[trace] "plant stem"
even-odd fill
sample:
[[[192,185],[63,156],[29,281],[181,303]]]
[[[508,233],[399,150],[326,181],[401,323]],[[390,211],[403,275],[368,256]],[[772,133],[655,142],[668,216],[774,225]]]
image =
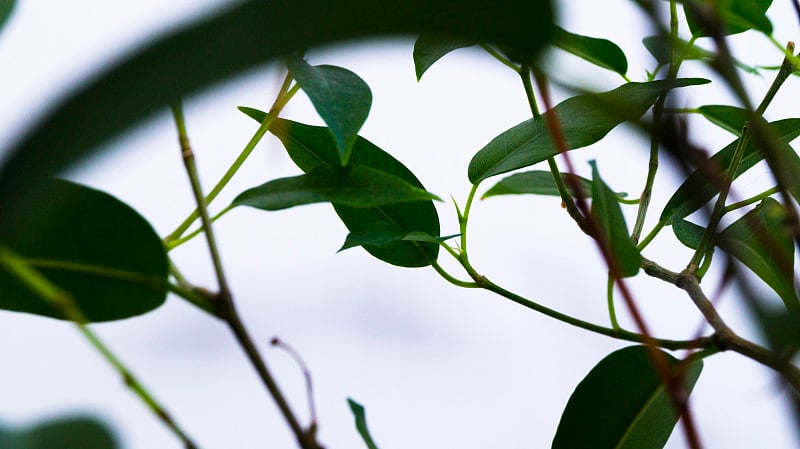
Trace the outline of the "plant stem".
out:
[[[165,244],[167,251],[170,251],[175,248],[191,240],[204,231],[204,228],[201,226],[196,229],[188,234],[181,237],[177,239]],[[234,208],[233,205],[230,205],[215,215],[209,218],[212,223],[216,221]]]
[[[4,246],[0,245],[0,265],[4,266],[9,273],[40,297],[62,312],[65,318],[73,321],[78,330],[91,345],[122,378],[126,386],[150,409],[152,413],[180,439],[186,449],[196,449],[197,447],[183,429],[173,420],[171,416],[155,397],[136,377],[114,353],[87,325],[88,320],[70,295],[51,282],[25,260],[20,257]]]
[[[482,44],[479,46],[483,49],[493,57],[503,64],[510,68],[516,72],[520,73],[522,69],[518,65],[511,61],[496,50],[488,45]]]
[[[773,187],[763,192],[745,200],[740,201],[736,203],[731,204],[725,207],[724,214],[747,206],[753,204],[773,195],[780,192],[780,189],[777,187]]]
[[[614,300],[614,278],[609,274],[607,282],[607,304],[609,315],[610,322],[613,329],[618,331],[622,328],[619,325],[616,314]]]

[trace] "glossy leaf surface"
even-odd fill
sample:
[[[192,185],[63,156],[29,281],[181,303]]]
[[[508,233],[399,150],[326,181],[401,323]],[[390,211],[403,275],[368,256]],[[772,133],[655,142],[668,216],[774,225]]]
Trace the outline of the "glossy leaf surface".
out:
[[[3,223],[7,226],[0,228],[0,240],[30,265],[71,296],[90,321],[106,321],[126,318],[145,313],[158,307],[165,301],[167,281],[167,259],[161,240],[147,221],[131,208],[108,194],[63,180],[50,180],[41,184],[40,197]],[[63,319],[62,313],[36,294],[5,270],[0,263],[0,309],[23,312]]]
[[[353,247],[362,246],[381,246],[396,243],[402,241],[426,242],[438,244],[447,240],[460,236],[460,234],[456,234],[447,236],[434,237],[422,232],[417,231],[409,233],[405,233],[397,227],[393,226],[387,226],[383,227],[376,227],[368,230],[357,232],[352,232],[348,234],[343,245],[338,251],[340,252]]]
[[[312,66],[300,58],[295,56],[287,57],[287,65],[294,78],[309,98],[319,114],[332,133],[337,145],[341,165],[346,165],[349,159],[351,149],[361,127],[365,121],[369,113],[372,101],[372,96],[370,88],[358,75],[344,68],[326,65]]]
[[[421,34],[416,40],[414,45],[413,56],[417,80],[420,81],[424,73],[435,63],[445,55],[455,50],[476,45],[478,42],[473,39],[461,37],[456,37],[438,34]]]
[[[489,189],[482,195],[481,199],[489,198],[493,196],[517,194],[531,194],[553,196],[561,196],[552,175],[549,171],[544,171],[534,170],[525,172],[513,174],[503,179]],[[571,177],[576,178],[581,185],[583,194],[589,196],[592,191],[592,182],[585,178],[568,173],[560,173],[571,196],[577,196],[567,179]],[[615,193],[620,197],[624,197],[628,194],[622,193]]]
[[[639,119],[653,104],[662,91],[667,89],[708,83],[707,80],[690,78],[667,81],[663,80],[640,83],[628,83],[606,93],[581,95],[567,99],[542,115],[525,121],[500,134],[479,151],[470,162],[468,170],[469,179],[473,184],[492,176],[532,165],[558,154],[547,124],[547,115],[556,114],[560,123],[567,147],[571,150],[587,146],[597,142],[622,122]]]
[[[439,218],[432,201],[428,200],[365,208],[356,208],[333,203],[334,209],[350,232],[363,233],[375,229],[398,228],[404,235],[417,230],[436,237],[440,233]],[[298,167],[307,173],[320,166],[333,165],[338,163],[335,143],[327,128],[307,125],[287,120],[277,119],[271,131],[281,140],[289,155]],[[431,243],[408,241],[399,241],[392,244],[382,245],[363,245],[364,249],[377,258],[393,265],[412,267],[428,266],[438,255],[439,246]],[[423,186],[410,170],[390,155],[367,140],[359,136],[355,141],[350,163],[354,166],[361,165],[398,177],[415,187],[425,190]],[[265,116],[264,112],[248,108],[239,108],[252,118],[260,122]]]
[[[669,64],[671,48],[673,42],[669,36],[664,35],[648,36],[642,40],[645,47],[652,56],[661,64]],[[682,39],[676,39],[674,43],[676,54],[681,55],[684,60],[696,60],[711,61],[716,57],[716,53],[705,49]],[[748,65],[737,59],[733,58],[734,65],[747,73],[758,74],[759,70],[757,67]]]
[[[705,105],[697,108],[699,113],[703,115],[706,119],[737,136],[740,136],[748,115],[744,109],[732,106],[724,105]]]
[[[548,41],[554,24],[549,0],[518,1],[514,0],[330,0],[250,0],[232,3],[201,19],[161,37],[148,40],[146,45],[122,58],[68,95],[58,104],[43,109],[48,112],[8,152],[0,172],[0,221],[6,216],[16,214],[17,207],[29,202],[25,197],[34,190],[39,181],[73,164],[94,151],[104,143],[159,111],[165,111],[169,103],[195,93],[293,51],[350,39],[379,36],[445,32],[510,47],[533,57]]]
[[[368,449],[378,449],[370,434],[366,421],[365,410],[363,406],[352,399],[348,398],[348,403],[352,413],[353,413],[357,430],[361,436]]]
[[[600,67],[625,75],[627,71],[628,65],[627,59],[623,51],[614,43],[606,39],[596,38],[575,34],[556,26],[553,38],[553,44],[558,47],[587,61]]]
[[[401,178],[364,166],[340,167],[333,165],[324,165],[316,168],[306,174],[294,177],[277,179],[245,191],[234,199],[233,205],[237,206],[244,205],[264,210],[278,210],[300,205],[324,202],[329,202],[352,207],[374,207],[397,203],[438,199],[436,196],[420,188],[413,186]]]
[[[697,170],[691,173],[669,200],[661,214],[660,219],[667,225],[676,219],[685,217],[697,210],[718,194],[719,190],[715,183],[710,181],[701,171]],[[800,119],[793,118],[776,121],[770,124],[771,132],[779,143],[787,144],[800,135]],[[752,139],[745,148],[742,161],[734,179],[741,175],[763,159]],[[712,166],[721,167],[723,175],[727,176],[727,171],[738,142],[738,138],[709,159]],[[800,167],[800,160],[794,151],[787,151],[782,155],[787,169],[791,167]]]
[[[591,212],[594,219],[604,233],[604,239],[620,271],[622,277],[634,276],[638,273],[641,262],[641,255],[629,235],[627,226],[615,193],[608,187],[600,176],[595,162],[591,162],[593,175],[592,184],[592,201]]]
[[[768,34],[772,32],[772,24],[765,15],[773,0],[725,0],[721,1],[707,0],[694,0],[702,9],[712,12],[712,5],[716,3],[718,8],[718,17],[723,26],[722,33],[726,35],[737,34],[752,29],[758,30]],[[693,36],[709,36],[713,34],[703,26],[703,21],[694,14],[691,9],[685,6],[686,18]]]
[[[116,449],[121,447],[113,434],[102,422],[90,417],[75,416],[51,420],[25,428],[13,428],[0,424],[0,448],[20,449]]]
[[[665,445],[678,419],[678,415],[658,374],[652,365],[646,348],[642,346],[632,346],[614,352],[599,362],[580,383],[571,396],[563,413],[551,449],[591,448],[596,449],[660,449]],[[702,361],[698,360],[686,367],[684,383],[686,391],[691,392],[702,370]],[[676,359],[661,351],[673,367],[678,363]]]

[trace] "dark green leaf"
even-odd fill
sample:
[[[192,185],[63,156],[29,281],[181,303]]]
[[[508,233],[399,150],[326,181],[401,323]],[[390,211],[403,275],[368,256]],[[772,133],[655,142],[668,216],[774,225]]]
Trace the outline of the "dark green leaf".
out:
[[[374,442],[369,432],[366,421],[365,411],[363,406],[352,399],[348,397],[348,403],[353,414],[354,415],[356,427],[368,449],[378,449],[377,445]]]
[[[436,34],[421,34],[415,42],[413,53],[413,57],[417,81],[421,80],[422,75],[436,62],[445,55],[457,49],[473,46],[478,43],[474,39]]]
[[[668,64],[670,60],[671,38],[665,35],[658,35],[644,38],[643,43],[646,48],[657,61],[660,64]],[[685,60],[694,60],[711,61],[716,58],[716,53],[705,49],[681,39],[675,40],[676,53]],[[748,73],[755,74],[759,74],[759,68],[754,66],[747,65],[739,60],[734,58],[733,63],[742,70]]]
[[[772,0],[726,0],[722,1],[710,0],[693,0],[700,10],[710,14],[715,14],[712,4],[717,6],[717,13],[723,27],[720,31],[725,35],[737,34],[752,29],[758,30],[768,34],[772,33],[772,24],[766,16],[767,11],[772,3]],[[685,5],[684,7],[689,28],[694,36],[711,36],[712,32],[703,26],[703,20],[696,15],[692,9]]]
[[[0,425],[0,448],[17,449],[114,449],[120,448],[113,433],[100,421],[92,417],[70,416],[41,423],[21,429]]]
[[[347,164],[353,144],[361,127],[365,121],[369,113],[372,101],[372,96],[369,86],[358,76],[354,73],[341,67],[324,65],[318,66],[311,66],[299,57],[291,56],[287,58],[287,65],[296,81],[307,95],[333,135],[338,148],[340,161],[343,166]]]
[[[515,174],[507,177],[502,180],[489,189],[482,195],[481,199],[499,195],[522,194],[532,194],[554,196],[560,196],[559,192],[554,180],[551,172],[534,170]],[[560,173],[565,182],[567,189],[573,197],[577,195],[566,180],[571,177],[575,177],[581,184],[584,195],[589,195],[592,190],[592,182],[585,178],[568,173]],[[628,194],[622,193],[615,193],[619,197],[624,197]]]
[[[69,293],[90,321],[106,321],[126,318],[145,313],[158,307],[165,301],[168,269],[166,255],[161,240],[147,221],[125,204],[105,193],[63,180],[44,180],[33,202],[17,207],[15,216],[6,218],[0,230],[0,240],[61,289]],[[24,312],[62,319],[62,312],[35,294],[4,269],[0,263],[0,309]]]
[[[581,95],[567,99],[543,115],[525,121],[500,134],[477,153],[470,162],[468,170],[469,179],[474,184],[492,176],[532,165],[545,160],[557,154],[557,150],[550,135],[547,119],[547,114],[557,114],[568,149],[572,150],[590,145],[600,140],[610,131],[622,122],[639,119],[653,104],[662,91],[667,89],[708,83],[706,79],[689,79],[663,80],[641,83],[628,83],[606,93]]]
[[[166,110],[168,104],[296,50],[352,39],[388,35],[414,35],[422,33],[446,33],[510,47],[531,56],[535,55],[549,40],[553,24],[551,2],[547,0],[458,0],[274,0],[268,1],[250,0],[235,2],[200,20],[164,36],[147,41],[147,45],[122,58],[115,64],[98,70],[97,77],[81,85],[59,104],[45,108],[48,115],[40,119],[7,153],[0,174],[0,221],[17,213],[15,208],[30,201],[25,197],[35,189],[37,182],[71,165],[93,152],[96,148],[157,112]]]
[[[604,238],[615,261],[620,271],[620,275],[624,277],[634,276],[638,273],[641,262],[641,255],[629,235],[625,220],[615,194],[605,183],[600,176],[595,161],[591,161],[593,177],[592,182],[592,202],[591,213],[601,229],[604,233]]]
[[[596,449],[660,449],[665,445],[678,419],[678,414],[673,407],[668,393],[650,359],[647,348],[640,346],[633,346],[616,351],[599,362],[581,382],[571,396],[563,413],[551,449],[591,448]],[[688,365],[684,373],[684,386],[687,393],[691,392],[702,370],[702,359]],[[662,355],[675,367],[680,362],[662,351]]]
[[[747,113],[744,109],[732,106],[722,105],[707,105],[697,108],[698,112],[711,122],[732,133],[738,137],[741,133],[747,118]]]
[[[680,242],[691,249],[696,249],[699,245],[705,232],[705,228],[696,224],[683,219],[677,219],[672,223],[673,232]]]
[[[350,232],[367,233],[375,229],[398,228],[403,236],[416,230],[434,236],[439,235],[440,231],[438,215],[432,201],[415,201],[371,208],[355,208],[334,203],[334,209]],[[282,142],[292,160],[306,173],[320,166],[338,164],[338,159],[335,144],[327,128],[307,125],[278,118],[271,130]],[[438,257],[439,246],[430,242],[398,241],[392,244],[380,245],[363,245],[364,249],[377,258],[393,265],[412,267],[427,266]],[[413,186],[424,190],[423,186],[410,170],[390,155],[359,135],[355,142],[351,158],[351,165],[363,165],[399,177]],[[239,108],[257,122],[263,120],[265,113],[251,108]]]
[[[685,217],[697,210],[720,192],[715,182],[711,182],[701,171],[697,170],[687,178],[670,199],[661,214],[660,220],[666,224],[671,224],[673,220]],[[769,124],[775,138],[779,143],[787,144],[800,135],[800,119],[792,118],[777,121]],[[733,154],[738,143],[738,138],[713,156],[708,165],[722,168],[722,175],[727,176],[727,169],[730,165]],[[743,159],[734,179],[738,177],[763,159],[752,139],[745,148]],[[780,155],[784,165],[787,169],[800,166],[800,160],[794,151],[786,151]],[[796,194],[797,187],[792,192]]]
[[[434,237],[422,232],[416,231],[404,234],[402,230],[394,226],[382,226],[359,232],[352,232],[348,234],[343,245],[338,251],[340,252],[350,248],[361,246],[381,246],[395,243],[403,241],[427,242],[438,244],[450,239],[460,236],[460,234],[446,236]]]
[[[234,199],[233,206],[244,205],[264,210],[278,210],[300,205],[324,202],[329,202],[354,207],[374,207],[397,203],[438,199],[435,195],[412,185],[400,178],[366,166],[339,167],[334,165],[326,165],[318,167],[306,174],[294,177],[277,179],[247,190]]]
[[[0,31],[2,29],[11,15],[15,7],[16,0],[0,0]]]
[[[618,73],[624,76],[627,71],[628,65],[626,57],[622,50],[615,44],[609,40],[584,36],[571,33],[557,26],[553,38],[553,44],[558,47],[583,59],[596,65]]]

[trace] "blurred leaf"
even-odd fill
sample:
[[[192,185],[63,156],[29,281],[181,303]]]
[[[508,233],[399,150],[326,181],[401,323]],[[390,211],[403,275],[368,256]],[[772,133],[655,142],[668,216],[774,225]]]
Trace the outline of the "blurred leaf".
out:
[[[638,273],[641,262],[641,255],[629,235],[627,226],[615,193],[607,186],[600,176],[595,162],[591,161],[593,178],[592,183],[592,200],[591,213],[604,234],[605,241],[608,245],[612,256],[617,264],[622,277],[634,276]]]
[[[737,136],[740,136],[743,128],[747,119],[747,112],[743,109],[738,107],[723,105],[705,105],[697,108],[698,112],[711,122],[732,133]]]
[[[687,178],[670,199],[661,214],[660,220],[668,225],[677,219],[685,217],[697,210],[719,193],[718,187],[712,182],[699,170],[695,170]],[[787,144],[800,135],[800,119],[795,118],[776,121],[769,124],[775,138],[779,143]],[[737,139],[717,153],[709,160],[709,167],[720,167],[722,171],[721,175],[727,176],[727,169],[730,165],[733,154],[738,143]],[[763,159],[754,142],[751,140],[745,149],[743,159],[734,179],[738,177]],[[794,151],[786,151],[780,155],[785,165],[793,167],[800,166],[800,160]],[[796,195],[797,187],[791,192]]]
[[[439,219],[432,200],[403,203],[369,208],[355,208],[344,205],[333,203],[333,207],[350,232],[360,233],[369,232],[374,229],[398,228],[404,235],[417,230],[433,236],[440,234]],[[289,155],[298,167],[307,173],[320,166],[339,164],[334,140],[327,128],[307,125],[287,120],[277,119],[271,130],[282,142]],[[438,257],[439,246],[428,242],[398,241],[392,244],[378,245],[363,245],[364,249],[377,258],[393,265],[412,267],[420,267],[427,266]],[[354,144],[350,163],[354,166],[362,165],[400,178],[413,186],[424,190],[423,186],[410,170],[390,155],[359,135]],[[251,108],[239,108],[247,115],[259,122],[263,120],[265,113]]]
[[[606,39],[595,38],[571,33],[559,27],[556,27],[553,38],[553,44],[558,47],[595,65],[618,73],[624,76],[626,74],[628,66],[627,59],[622,50],[614,43]]]
[[[16,1],[14,0],[0,0],[0,30],[2,30],[14,10]]]
[[[287,60],[287,65],[294,78],[309,98],[317,111],[327,125],[334,137],[339,151],[339,157],[342,166],[347,165],[352,147],[359,130],[365,121],[369,113],[372,101],[372,95],[369,87],[358,75],[344,68],[326,65],[312,66],[297,56],[289,56]]]
[[[368,230],[357,232],[352,232],[348,234],[343,245],[338,251],[339,252],[358,246],[381,246],[403,241],[407,241],[426,242],[438,244],[450,239],[460,236],[460,234],[446,236],[434,237],[422,232],[416,231],[404,234],[402,230],[395,226],[380,226]]]
[[[772,24],[765,15],[773,0],[693,0],[696,5],[713,14],[713,5],[717,4],[720,19],[725,28],[721,30],[725,35],[737,34],[752,29],[759,30],[766,34],[772,34]],[[709,36],[713,34],[702,27],[702,21],[690,9],[685,6],[686,19],[693,36]]]
[[[264,210],[278,210],[300,205],[324,202],[328,202],[355,207],[373,207],[405,202],[438,199],[435,195],[413,186],[401,178],[364,166],[340,167],[333,165],[325,165],[316,168],[306,174],[294,177],[277,179],[247,190],[235,198],[233,202],[234,206],[244,205]]]
[[[165,111],[170,102],[194,94],[292,51],[351,39],[378,36],[445,32],[452,35],[469,36],[482,42],[508,46],[533,57],[549,40],[553,25],[551,3],[547,0],[518,1],[514,0],[385,0],[278,0],[264,1],[251,0],[234,2],[199,20],[181,27],[170,34],[149,40],[147,44],[112,65],[99,69],[95,78],[82,84],[59,104],[46,108],[47,116],[39,119],[9,150],[0,170],[0,222],[30,201],[26,196],[33,193],[39,181],[68,167],[93,152],[101,145],[159,111]]]
[[[568,149],[572,150],[590,145],[600,140],[610,131],[622,122],[639,119],[652,105],[660,94],[667,89],[709,83],[703,79],[692,78],[688,79],[663,80],[640,83],[628,83],[605,93],[580,95],[567,99],[542,115],[525,121],[500,134],[480,150],[470,161],[468,172],[469,179],[474,184],[492,176],[532,165],[545,160],[557,154],[557,150],[550,135],[547,119],[547,114],[557,114]]]
[[[645,37],[642,41],[646,48],[659,64],[668,64],[670,60],[671,43],[671,37],[667,35],[658,35],[654,36]],[[685,60],[694,60],[711,61],[716,58],[716,53],[705,49],[687,41],[678,38],[675,42],[676,52]],[[733,62],[735,66],[748,73],[759,75],[759,67],[748,65],[737,59],[733,58]]]
[[[51,420],[21,429],[0,425],[0,448],[17,449],[115,449],[120,448],[113,433],[105,424],[95,418],[79,416],[70,416]]]
[[[481,199],[485,199],[493,196],[517,194],[532,194],[554,196],[561,196],[550,171],[543,171],[533,170],[508,176],[489,189],[482,195]],[[572,196],[577,196],[577,192],[573,191],[571,184],[566,182],[568,178],[575,177],[581,184],[584,195],[590,195],[592,190],[592,182],[585,178],[568,173],[560,173],[565,182],[567,189]],[[628,194],[621,192],[617,192],[616,195],[623,198]]]
[[[51,180],[41,182],[39,194],[32,203],[17,208],[14,216],[7,219],[0,228],[0,240],[61,289],[70,294],[90,321],[106,321],[132,317],[155,309],[165,301],[168,269],[166,254],[161,240],[149,223],[134,210],[108,194],[67,181]],[[3,269],[0,263],[0,309],[23,312],[56,318],[64,318],[62,312],[34,293]]]
[[[447,54],[457,49],[473,46],[478,43],[474,39],[436,34],[420,34],[415,43],[413,53],[413,58],[417,80],[419,81],[423,75],[434,63]]]
[[[551,449],[591,448],[596,449],[660,449],[665,445],[679,417],[658,374],[652,365],[647,348],[640,346],[632,346],[614,352],[599,362],[580,383],[571,396],[563,413]],[[688,395],[695,385],[703,366],[702,360],[697,360],[686,367],[684,385]],[[679,361],[662,351],[663,356],[676,368]]]
[[[363,406],[352,399],[348,397],[348,403],[353,414],[354,415],[356,427],[368,449],[378,449],[377,445],[374,442],[369,432],[366,421],[365,410]]]

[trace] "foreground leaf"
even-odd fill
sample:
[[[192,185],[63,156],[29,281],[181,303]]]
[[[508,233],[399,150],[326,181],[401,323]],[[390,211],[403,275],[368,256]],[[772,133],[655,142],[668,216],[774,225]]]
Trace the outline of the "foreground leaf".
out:
[[[743,128],[747,119],[747,113],[744,109],[732,106],[724,105],[705,105],[697,108],[698,112],[711,122],[732,133],[737,136],[740,136]]]
[[[341,165],[347,165],[353,144],[361,127],[365,121],[369,113],[372,101],[372,96],[369,86],[355,73],[340,67],[326,65],[312,66],[299,57],[292,56],[287,58],[287,65],[294,78],[309,98],[317,111],[332,133],[338,148]]]
[[[603,238],[620,271],[622,277],[634,276],[638,273],[641,262],[641,255],[629,235],[626,223],[615,194],[605,183],[600,176],[595,162],[591,161],[593,178],[592,183],[592,200],[591,213],[604,234]]]
[[[0,240],[52,282],[70,295],[90,321],[106,321],[126,318],[145,313],[158,307],[165,301],[168,269],[166,254],[160,239],[149,223],[131,208],[108,194],[66,181],[50,180],[41,184],[41,197],[37,197],[35,202],[17,208],[17,214],[3,222],[7,225],[0,228]],[[4,269],[0,264],[0,309],[30,313],[55,318],[64,318],[61,312],[34,293]]]
[[[356,427],[368,449],[378,449],[369,432],[366,421],[365,411],[363,406],[352,399],[348,398],[348,403],[353,414],[354,415]]]
[[[669,200],[661,214],[659,220],[667,225],[671,224],[674,220],[685,217],[697,210],[719,193],[718,185],[710,180],[699,170],[692,172]],[[769,124],[775,138],[779,143],[786,145],[800,135],[800,119],[792,118],[777,121]],[[727,171],[738,143],[737,139],[710,158],[709,165],[721,168],[723,176],[728,176]],[[734,177],[736,179],[763,159],[761,154],[752,139],[746,147],[740,167]],[[788,149],[781,156],[783,164],[787,169],[791,167],[800,167],[800,159],[795,152]],[[800,197],[795,188],[792,193]]]
[[[24,428],[16,428],[0,425],[0,448],[18,449],[116,449],[122,446],[119,446],[113,433],[100,421],[94,418],[79,416],[70,416],[44,422]]]
[[[352,232],[348,234],[343,245],[338,251],[339,252],[358,246],[380,246],[387,245],[403,241],[426,242],[438,244],[450,239],[460,236],[460,234],[456,234],[447,236],[434,237],[422,232],[416,231],[408,233],[404,233],[399,227],[393,226],[385,226],[383,227],[377,227],[363,231],[357,232]]]
[[[435,34],[421,34],[415,42],[413,53],[413,57],[417,81],[421,80],[423,74],[437,61],[447,54],[457,49],[473,46],[478,43],[474,39]]]
[[[597,142],[622,122],[639,119],[653,104],[662,91],[667,89],[709,83],[705,79],[688,78],[690,79],[663,80],[640,83],[628,83],[606,93],[581,95],[567,99],[542,115],[525,121],[500,134],[477,153],[470,162],[468,170],[469,180],[474,184],[492,176],[536,164],[556,155],[557,151],[547,125],[547,115],[556,114],[562,129],[567,148],[571,150],[587,146]]]
[[[481,200],[494,196],[516,194],[532,194],[552,196],[560,196],[560,194],[554,180],[551,172],[545,171],[533,170],[508,176],[489,189],[482,195]],[[573,196],[577,196],[578,193],[573,190],[570,183],[566,182],[569,178],[573,177],[582,185],[582,191],[584,195],[589,195],[592,190],[592,182],[585,178],[568,173],[561,173],[561,177],[564,179],[568,192]],[[616,195],[624,198],[627,194],[619,192]]]
[[[432,201],[427,200],[365,208],[356,208],[333,203],[334,209],[350,232],[360,233],[369,232],[374,229],[396,228],[404,235],[415,231],[419,231],[434,236],[439,235],[440,231],[438,215]],[[338,164],[335,144],[327,128],[307,125],[287,120],[277,119],[271,131],[281,140],[289,155],[298,167],[307,173],[321,166]],[[429,242],[399,241],[391,244],[381,245],[363,245],[364,249],[377,258],[393,265],[412,267],[421,267],[430,265],[437,258],[439,246]],[[390,155],[362,137],[358,137],[354,144],[351,159],[351,165],[356,166],[362,165],[398,177],[413,186],[424,190],[423,186],[410,170]],[[265,113],[251,108],[239,108],[252,118],[259,122],[263,120]]]
[[[558,47],[589,62],[598,66],[618,73],[624,76],[626,74],[628,66],[627,58],[621,49],[614,43],[606,39],[595,38],[571,33],[559,27],[556,27],[553,38],[553,44]]]
[[[772,34],[772,24],[766,16],[767,11],[772,3],[772,0],[727,0],[723,1],[709,0],[692,0],[705,10],[712,11],[712,5],[716,4],[718,8],[719,18],[724,28],[720,31],[725,35],[737,34],[751,29],[755,29],[767,34]],[[714,33],[702,26],[703,21],[694,14],[692,8],[684,7],[688,24],[693,36],[710,36]]]
[[[572,394],[563,413],[551,449],[591,448],[596,449],[660,449],[665,445],[678,419],[678,415],[658,374],[652,366],[647,348],[640,346],[632,346],[614,352],[599,362],[581,382]],[[684,384],[687,394],[692,390],[704,365],[700,359],[686,366]],[[678,360],[661,351],[673,367],[677,367]]]
[[[384,206],[388,204],[438,199],[435,195],[412,185],[400,178],[365,166],[339,167],[333,165],[319,166],[307,174],[294,177],[277,179],[246,191],[236,197],[233,202],[234,206],[244,205],[264,210],[279,210],[295,206],[323,202],[329,202],[358,208]]]

